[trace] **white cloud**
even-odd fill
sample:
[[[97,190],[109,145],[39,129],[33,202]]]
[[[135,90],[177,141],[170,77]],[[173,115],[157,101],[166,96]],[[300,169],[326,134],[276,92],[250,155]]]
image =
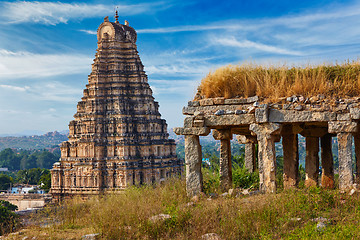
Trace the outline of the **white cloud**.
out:
[[[245,40],[239,41],[233,37],[229,37],[227,38],[218,38],[213,40],[215,44],[220,44],[226,46],[242,48],[253,48],[262,51],[278,54],[291,55],[295,55],[299,56],[303,54],[301,52],[295,51],[285,49],[260,43],[253,42],[248,40]]]
[[[97,35],[97,31],[91,30],[80,30],[78,31],[84,32],[91,35]]]
[[[29,86],[21,87],[10,85],[8,85],[0,84],[0,88],[11,90],[16,91],[25,92],[25,91],[30,89],[30,87]]]
[[[75,3],[47,2],[40,2],[36,1],[32,2],[28,1],[17,1],[15,2],[5,2],[1,3],[0,14],[2,21],[8,23],[22,23],[27,22],[40,23],[48,25],[55,25],[61,23],[66,23],[72,19],[81,19],[102,16],[105,14],[114,14],[114,7],[117,6],[118,8],[119,15],[124,16],[128,16],[140,14],[149,11],[153,11],[162,4],[158,2],[156,3],[148,3],[125,5],[127,4],[113,4],[115,5],[107,4],[97,4]]]
[[[4,49],[0,49],[0,78],[4,79],[27,78],[37,78],[61,75],[64,75],[80,73],[89,73],[91,70],[90,66],[92,59],[86,56],[75,54],[38,54],[27,52],[12,52]]]

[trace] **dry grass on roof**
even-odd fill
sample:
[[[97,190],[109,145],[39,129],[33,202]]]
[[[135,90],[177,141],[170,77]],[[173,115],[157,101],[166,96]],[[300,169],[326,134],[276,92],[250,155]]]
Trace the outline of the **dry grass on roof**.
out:
[[[301,95],[305,97],[315,96],[319,94],[323,94],[327,97],[349,97],[360,96],[360,62],[347,62],[343,64],[310,66],[306,67],[268,67],[252,64],[246,64],[238,66],[229,65],[218,69],[210,73],[201,81],[196,98],[200,96],[205,98],[222,97],[228,98],[241,97],[250,97],[255,95],[272,101],[277,100],[282,97],[286,97],[294,95]]]

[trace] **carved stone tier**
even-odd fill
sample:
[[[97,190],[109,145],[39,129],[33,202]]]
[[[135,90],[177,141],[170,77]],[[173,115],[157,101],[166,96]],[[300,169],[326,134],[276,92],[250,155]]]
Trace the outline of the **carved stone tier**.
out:
[[[159,183],[167,178],[181,173],[182,163],[176,158],[175,141],[168,138],[167,125],[165,120],[160,118],[159,104],[155,101],[145,73],[144,68],[137,51],[136,41],[137,37],[136,31],[131,26],[110,22],[106,19],[99,27],[97,33],[98,45],[91,73],[88,78],[88,83],[83,92],[83,96],[77,106],[77,111],[69,125],[69,140],[61,144],[61,158],[59,162],[54,164],[52,171],[52,183],[51,192],[55,199],[76,195],[90,195],[120,190],[132,185]]]
[[[214,138],[221,141],[220,154],[221,158],[220,174],[222,183],[227,184],[222,190],[227,190],[231,181],[231,166],[228,160],[231,156],[229,142],[233,134],[237,135],[238,142],[245,145],[245,165],[250,171],[254,171],[257,164],[260,175],[260,189],[265,192],[276,192],[276,186],[275,176],[276,170],[276,162],[275,143],[282,137],[284,156],[284,188],[290,188],[296,187],[298,183],[299,158],[298,153],[298,133],[306,137],[306,186],[313,186],[319,183],[319,151],[321,147],[321,161],[322,167],[321,186],[328,188],[334,188],[334,178],[333,159],[331,147],[332,137],[337,135],[339,147],[339,189],[348,189],[353,187],[353,177],[351,143],[354,135],[355,141],[356,165],[357,169],[356,182],[360,182],[360,134],[357,126],[360,119],[360,98],[345,99],[339,100],[333,99],[329,100],[318,96],[312,100],[295,97],[285,98],[275,103],[264,103],[259,97],[229,99],[221,98],[210,98],[188,102],[188,106],[182,108],[185,116],[183,127],[175,128],[174,132],[179,135],[206,136],[212,131]],[[188,152],[188,156],[198,156],[198,150],[201,146],[191,147],[188,143],[185,147]],[[254,155],[256,142],[258,146],[258,156],[256,165]],[[190,169],[186,174],[192,174]]]

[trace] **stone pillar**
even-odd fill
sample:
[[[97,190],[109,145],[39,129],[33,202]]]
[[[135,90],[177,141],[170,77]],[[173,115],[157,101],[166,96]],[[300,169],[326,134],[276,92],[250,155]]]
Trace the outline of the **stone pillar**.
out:
[[[254,172],[256,168],[256,160],[255,141],[257,141],[252,138],[254,137],[242,135],[238,135],[237,138],[237,139],[240,144],[244,144],[245,148],[245,168],[250,172]]]
[[[249,129],[257,135],[259,156],[258,155],[259,163],[260,187],[260,191],[268,193],[276,193],[276,156],[275,145],[276,135],[280,134],[281,125],[274,123],[265,123],[263,124],[251,124]]]
[[[298,147],[298,138],[297,133],[298,132],[294,133],[293,128],[293,126],[284,126],[282,130],[282,134],[283,140],[282,139],[283,150],[284,170],[283,177],[284,185],[284,189],[287,189],[296,187],[298,183],[299,162]]]
[[[199,136],[195,135],[185,135],[185,153],[186,175],[186,188],[188,196],[191,197],[197,195],[201,192],[203,188],[201,167],[202,159],[202,155],[201,146],[199,140]]]
[[[355,133],[357,130],[357,123],[348,121],[334,121],[329,123],[329,132],[337,134],[338,142],[338,147],[339,169],[339,189],[342,190],[353,188],[353,180],[352,157],[352,133]]]
[[[310,136],[306,136],[306,149],[305,170],[306,174],[305,179],[305,186],[308,187],[313,186],[317,186],[318,182],[319,164],[319,137]]]
[[[220,149],[220,184],[222,191],[226,191],[232,187],[232,175],[231,154],[231,148],[230,141],[232,138],[231,130],[230,129],[222,130],[218,130],[214,129],[213,131],[213,135],[214,139],[219,140],[221,144]]]
[[[360,135],[358,131],[357,133],[353,135],[354,137],[355,152],[356,166],[356,175],[355,184],[356,182],[358,189],[360,186]]]
[[[321,185],[322,187],[331,189],[334,188],[334,175],[333,164],[332,145],[331,135],[327,134],[322,137],[321,138],[321,154],[322,170]]]

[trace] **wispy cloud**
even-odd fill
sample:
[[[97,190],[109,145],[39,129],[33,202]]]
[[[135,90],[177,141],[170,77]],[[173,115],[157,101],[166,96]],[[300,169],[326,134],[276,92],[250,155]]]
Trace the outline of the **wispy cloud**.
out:
[[[119,4],[113,5],[97,4],[75,3],[47,2],[29,1],[18,1],[14,2],[4,2],[0,4],[1,8],[0,12],[1,20],[7,23],[21,23],[28,22],[39,23],[49,25],[55,25],[61,23],[66,23],[72,19],[81,19],[102,16],[105,14],[113,14],[115,5],[117,6],[120,15],[125,16],[137,15],[151,10],[152,12],[157,9],[161,9],[163,5],[159,2],[151,3],[129,4]]]
[[[16,91],[25,92],[25,91],[30,89],[30,87],[28,86],[22,87],[10,85],[0,84],[0,88],[2,88],[8,90],[12,90]]]
[[[84,29],[78,31],[82,32],[92,35],[97,35],[97,31],[93,30],[82,30]]]
[[[220,44],[224,46],[236,47],[241,48],[253,48],[262,51],[278,54],[291,55],[295,55],[299,56],[303,53],[296,51],[289,50],[282,48],[255,42],[247,40],[238,41],[235,37],[229,37],[227,38],[220,38],[214,39],[214,43],[216,44]]]
[[[0,78],[4,79],[29,78],[37,78],[61,75],[64,75],[80,73],[86,73],[91,71],[90,66],[92,59],[86,56],[75,54],[38,54],[27,52],[14,52],[2,49],[0,49]]]

